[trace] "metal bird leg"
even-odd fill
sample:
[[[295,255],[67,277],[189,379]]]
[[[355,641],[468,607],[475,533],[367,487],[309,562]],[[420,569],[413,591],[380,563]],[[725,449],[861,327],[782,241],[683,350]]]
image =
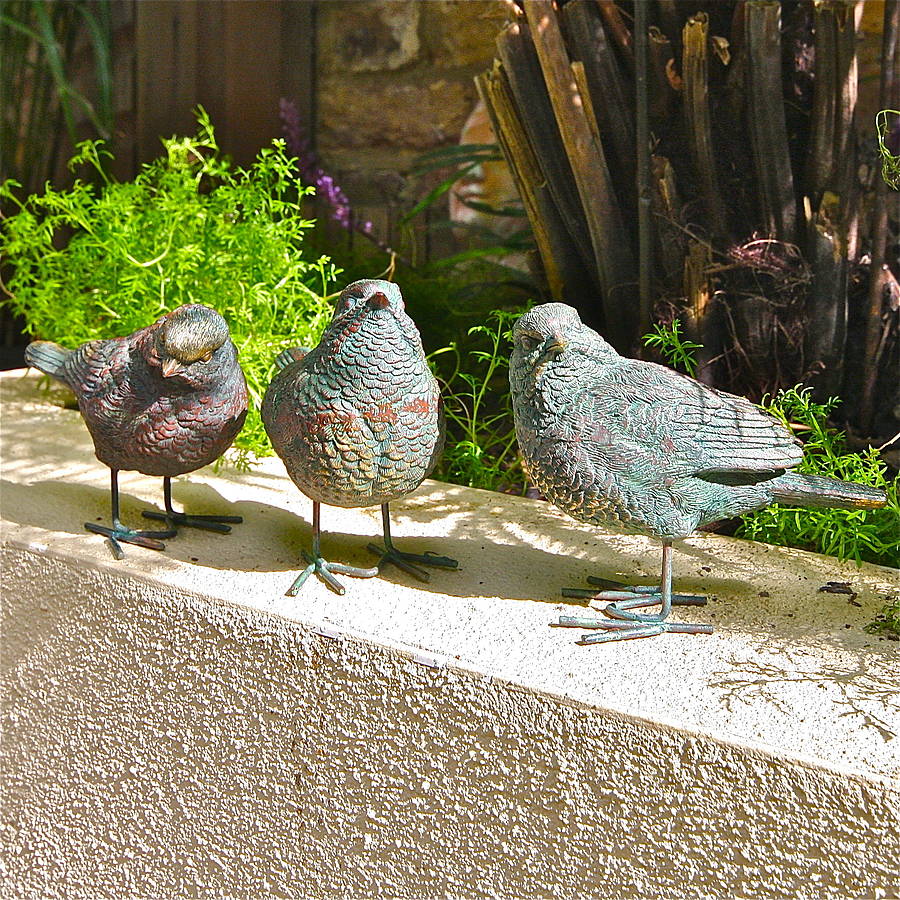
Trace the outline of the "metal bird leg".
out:
[[[189,515],[182,512],[175,511],[172,506],[171,489],[171,476],[164,476],[164,492],[165,514],[154,510],[145,510],[141,513],[144,517],[156,520],[165,521],[171,525],[197,528],[227,535],[231,530],[231,524],[240,524],[243,520],[241,516],[227,515]]]
[[[713,630],[711,625],[672,623],[666,621],[673,605],[706,605],[707,599],[700,595],[672,595],[672,542],[663,542],[663,551],[661,583],[659,588],[641,586],[627,587],[617,590],[603,590],[594,593],[573,589],[564,589],[563,596],[611,601],[602,611],[606,619],[577,616],[560,616],[558,625],[565,627],[576,627],[601,629],[598,633],[587,635],[578,643],[589,644],[656,636],[666,632],[711,634]],[[632,611],[657,604],[661,606],[658,613],[646,615]],[[604,587],[616,583],[592,578],[591,582]]]
[[[296,596],[311,574],[315,573],[334,591],[340,595],[345,595],[345,587],[334,577],[334,573],[364,578],[376,577],[379,573],[378,567],[366,568],[354,567],[342,564],[328,562],[320,555],[320,503],[313,500],[313,540],[312,555],[303,550],[303,556],[309,564],[306,568],[297,578],[286,592],[286,596]]]
[[[86,530],[105,536],[110,544],[114,557],[119,560],[125,556],[120,543],[129,543],[155,550],[165,550],[165,545],[161,539],[174,537],[176,533],[173,529],[162,531],[137,531],[126,527],[120,522],[119,514],[118,470],[111,468],[111,507],[112,527],[106,526],[91,522],[84,523]]]
[[[415,554],[397,550],[393,544],[390,531],[390,520],[389,503],[383,503],[382,508],[383,532],[385,549],[371,542],[367,548],[374,553],[380,555],[378,566],[379,571],[385,563],[392,563],[402,570],[424,582],[430,581],[430,574],[415,564],[419,564],[452,569],[458,568],[458,561],[448,557],[440,556],[428,550],[423,554]]]

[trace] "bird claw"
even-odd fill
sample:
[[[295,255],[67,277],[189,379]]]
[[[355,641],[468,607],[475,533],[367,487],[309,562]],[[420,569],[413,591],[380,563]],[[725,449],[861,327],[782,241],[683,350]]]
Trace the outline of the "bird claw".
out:
[[[619,619],[607,619],[573,616],[560,616],[556,627],[571,627],[601,629],[596,633],[583,636],[577,643],[583,645],[633,639],[656,636],[665,632],[680,633],[712,634],[714,629],[711,625],[657,621],[626,621]]]
[[[648,622],[622,622],[614,624],[624,627],[609,627],[615,623],[603,624],[601,631],[583,636],[577,643],[581,645],[627,640],[657,636],[665,632],[674,633],[713,634],[713,626],[688,623]]]
[[[658,586],[641,585],[629,586],[610,580],[589,576],[586,581],[602,590],[575,588],[563,588],[561,592],[563,597],[574,599],[605,601],[613,601],[618,609],[629,609],[660,604],[662,597],[661,590]],[[707,597],[703,595],[687,594],[673,594],[671,600],[672,606],[702,606],[708,603]]]
[[[147,518],[160,521],[165,521],[173,525],[195,528],[223,534],[231,533],[231,524],[240,524],[244,519],[240,516],[218,515],[189,515],[182,512],[165,513],[154,510],[143,510],[142,515]]]
[[[129,543],[149,549],[160,551],[165,550],[165,545],[161,539],[175,537],[175,530],[155,531],[138,531],[126,528],[120,525],[112,527],[86,521],[85,528],[90,532],[102,535],[106,537],[116,560],[122,560],[125,555],[120,543]]]
[[[607,601],[607,605],[600,610],[605,617],[560,616],[557,627],[572,627],[599,629],[598,633],[586,635],[577,642],[582,645],[651,637],[667,632],[711,634],[714,630],[711,625],[669,622],[661,615],[642,615],[631,611],[637,609],[663,604],[662,588],[651,586],[629,586],[605,579],[589,577],[587,581],[600,590],[566,588],[562,592],[565,597],[594,601]],[[707,603],[706,596],[690,594],[672,594],[671,606],[701,606]]]
[[[296,596],[311,574],[315,573],[322,579],[329,588],[342,597],[347,591],[338,579],[334,577],[334,573],[348,575],[354,577],[369,578],[377,576],[379,572],[377,567],[367,568],[355,567],[337,563],[331,563],[321,557],[315,557],[304,551],[303,555],[309,564],[288,589],[284,595],[289,596]]]
[[[438,555],[431,551],[427,551],[423,554],[416,554],[399,551],[394,548],[385,549],[371,542],[366,548],[371,552],[380,556],[377,566],[379,571],[385,563],[392,563],[402,570],[423,582],[430,582],[430,574],[414,563],[438,567],[454,569],[458,567],[458,561],[448,557]]]

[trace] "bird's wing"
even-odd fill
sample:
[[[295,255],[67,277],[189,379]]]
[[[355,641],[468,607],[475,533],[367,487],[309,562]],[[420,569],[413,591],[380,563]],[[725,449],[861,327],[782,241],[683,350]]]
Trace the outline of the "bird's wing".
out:
[[[112,339],[108,340],[94,340],[81,345],[72,352],[65,362],[65,379],[78,396],[89,396],[106,393],[116,384],[120,382],[129,362],[127,344],[124,339]]]
[[[603,422],[612,422],[611,436],[622,441],[622,450],[634,445],[636,450],[663,459],[666,472],[673,475],[693,474],[733,483],[743,473],[769,472],[794,467],[803,458],[800,444],[783,424],[759,409],[745,398],[711,388],[657,364],[631,359],[622,359],[613,363],[595,367],[586,384],[592,414]]]

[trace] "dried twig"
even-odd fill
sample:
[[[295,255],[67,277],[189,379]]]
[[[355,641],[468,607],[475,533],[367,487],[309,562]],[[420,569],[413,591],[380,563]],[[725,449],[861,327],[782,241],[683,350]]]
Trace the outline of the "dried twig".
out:
[[[610,342],[622,350],[629,349],[637,336],[635,309],[622,301],[620,295],[634,280],[634,269],[628,241],[623,239],[624,226],[602,148],[591,128],[586,109],[589,99],[582,96],[576,85],[552,2],[548,0],[525,0],[525,10],[547,88],[584,211],[601,282],[605,333]]]
[[[864,433],[870,433],[874,416],[876,386],[880,367],[880,357],[879,348],[884,346],[880,336],[884,303],[884,290],[885,280],[882,274],[885,267],[886,251],[888,236],[889,189],[883,178],[879,178],[876,183],[873,222],[867,323],[864,349],[865,373],[860,414],[860,424]],[[882,67],[879,94],[881,108],[889,106],[896,83],[897,50],[900,13],[900,5],[896,2],[885,4],[882,54]]]

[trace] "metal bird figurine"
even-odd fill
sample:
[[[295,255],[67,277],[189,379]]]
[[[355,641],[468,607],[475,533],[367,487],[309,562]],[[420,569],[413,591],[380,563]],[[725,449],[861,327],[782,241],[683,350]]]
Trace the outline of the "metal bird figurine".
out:
[[[107,537],[117,560],[124,556],[120,543],[129,543],[156,550],[166,549],[161,540],[175,536],[179,524],[227,534],[231,523],[241,523],[242,517],[186,515],[171,508],[171,478],[194,470],[215,461],[231,444],[243,425],[247,409],[247,388],[226,323],[214,309],[198,304],[182,306],[126,337],[90,341],[73,350],[45,341],[32,342],[24,351],[27,363],[67,384],[75,393],[81,412],[93,440],[97,458],[111,468],[112,527],[87,522],[84,528]],[[165,531],[138,531],[125,527],[119,519],[118,472],[124,469],[163,477],[165,512],[144,511],[143,516],[164,521],[169,525]]]
[[[744,398],[714,389],[653,363],[621,357],[601,336],[581,322],[575,309],[559,302],[537,306],[519,319],[513,329],[510,380],[517,437],[528,476],[549,500],[576,520],[658,538],[664,543],[660,587],[627,587],[591,578],[601,591],[566,590],[563,595],[611,601],[603,610],[606,618],[560,617],[560,625],[601,629],[582,640],[583,644],[652,636],[665,632],[711,633],[711,626],[667,622],[672,605],[703,605],[705,597],[672,594],[672,544],[704,524],[757,509],[774,502],[790,505],[857,509],[884,506],[887,497],[875,488],[789,471],[803,459],[800,445],[787,428]],[[657,614],[641,614],[634,610],[660,604]]]
[[[382,280],[360,280],[346,287],[338,297],[332,320],[314,350],[296,348],[281,353],[275,362],[281,367],[266,391],[261,411],[265,427],[293,482],[313,501],[313,551],[303,555],[309,564],[286,593],[293,597],[314,571],[332,589],[342,595],[345,589],[333,573],[372,578],[389,561],[424,582],[430,577],[418,564],[456,569],[457,561],[429,552],[419,555],[397,551],[391,540],[389,503],[414,491],[434,468],[444,444],[444,420],[438,384],[428,368],[417,328],[406,312],[398,285]],[[370,544],[369,549],[381,556],[377,566],[365,569],[326,561],[320,554],[320,504],[349,508],[381,505],[385,548]]]

